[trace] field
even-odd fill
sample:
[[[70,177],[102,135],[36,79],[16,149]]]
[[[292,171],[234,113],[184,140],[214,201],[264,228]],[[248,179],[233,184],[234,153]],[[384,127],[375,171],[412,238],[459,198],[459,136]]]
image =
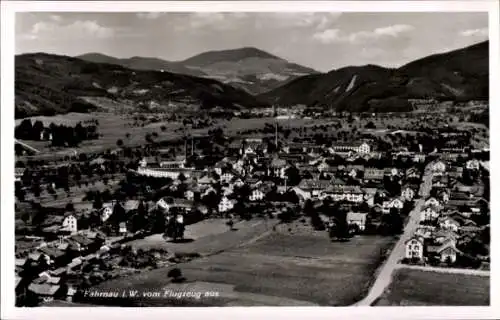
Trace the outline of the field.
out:
[[[490,303],[490,277],[460,274],[442,273],[404,269],[400,269],[395,272],[392,283],[379,300],[374,304],[377,306],[488,306]]]
[[[195,301],[189,300],[175,302],[184,305],[238,306],[263,306],[267,305],[282,306],[312,305],[347,306],[361,299],[367,291],[373,279],[374,273],[394,240],[390,238],[367,236],[356,237],[349,242],[331,242],[325,233],[312,234],[283,232],[276,230],[266,236],[249,241],[240,246],[234,246],[193,261],[175,266],[181,269],[188,283],[179,285],[171,283],[167,276],[168,272],[172,267],[155,270],[101,284],[98,289],[110,288],[117,289],[134,288],[140,291],[187,290],[181,286],[190,286],[191,290],[219,292],[219,297]],[[152,306],[165,305],[175,303],[161,298],[155,299],[145,298],[135,301],[138,305]],[[187,245],[195,246],[197,242],[200,249],[204,249],[203,243],[210,247],[217,243],[226,243],[229,238],[215,242],[209,240],[214,234],[194,241]],[[240,231],[222,233],[221,235],[236,234]]]

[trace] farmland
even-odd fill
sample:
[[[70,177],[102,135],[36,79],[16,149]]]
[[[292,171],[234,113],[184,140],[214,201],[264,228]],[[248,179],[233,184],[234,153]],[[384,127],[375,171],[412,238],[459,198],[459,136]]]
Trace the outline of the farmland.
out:
[[[377,306],[486,306],[490,304],[490,278],[482,276],[432,272],[416,270],[402,269],[398,269],[393,276],[393,280],[390,286],[375,304]]]
[[[213,290],[220,292],[220,297],[194,302],[184,301],[185,304],[194,305],[231,306],[272,305],[277,306],[314,305],[347,306],[362,298],[368,289],[378,266],[393,242],[392,237],[364,236],[357,237],[348,242],[331,242],[325,233],[289,233],[278,229],[268,235],[248,242],[242,246],[230,248],[221,252],[178,265],[190,286],[206,288],[202,291]],[[171,283],[167,276],[169,268],[163,268],[102,284],[99,288],[112,288],[121,289],[133,287],[139,290],[159,290],[172,289],[179,290],[180,285]],[[213,241],[218,235],[211,235],[194,241],[188,244],[190,249],[195,250],[196,246],[203,251],[206,245],[211,247],[229,234],[237,235],[239,231],[222,233],[219,240]],[[139,305],[151,306],[161,302],[148,299],[140,299]],[[165,304],[165,298],[160,301]]]

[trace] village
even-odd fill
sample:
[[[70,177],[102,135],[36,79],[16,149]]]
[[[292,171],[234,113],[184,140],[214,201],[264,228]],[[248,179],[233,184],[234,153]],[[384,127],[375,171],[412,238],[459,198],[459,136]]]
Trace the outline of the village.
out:
[[[146,241],[157,234],[166,242],[200,241],[204,239],[186,239],[186,230],[202,221],[219,221],[228,228],[224,232],[234,233],[243,232],[235,227],[240,221],[271,220],[274,229],[299,221],[335,241],[346,241],[358,235],[376,235],[400,238],[405,248],[398,263],[423,267],[489,269],[489,151],[470,148],[467,144],[468,135],[459,130],[433,133],[434,140],[427,139],[424,148],[435,151],[425,152],[410,139],[398,139],[398,147],[389,148],[374,135],[354,133],[346,136],[354,139],[328,141],[324,139],[304,138],[285,139],[287,130],[275,123],[263,137],[226,137],[221,128],[210,130],[207,135],[185,137],[173,143],[149,143],[134,149],[122,146],[114,151],[77,159],[65,167],[52,164],[29,168],[25,165],[16,167],[16,293],[18,306],[32,306],[55,301],[78,301],[83,291],[108,280],[200,258],[199,252],[179,253],[154,244],[145,249],[133,247],[134,241]],[[403,239],[411,225],[410,238]]]

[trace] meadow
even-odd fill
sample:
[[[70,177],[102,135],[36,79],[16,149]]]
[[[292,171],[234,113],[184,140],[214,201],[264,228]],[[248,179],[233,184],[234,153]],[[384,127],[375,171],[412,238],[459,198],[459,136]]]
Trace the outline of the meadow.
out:
[[[391,284],[375,304],[375,306],[488,306],[490,303],[490,277],[471,275],[433,272],[427,271],[404,269],[398,269],[393,276],[393,280]]]

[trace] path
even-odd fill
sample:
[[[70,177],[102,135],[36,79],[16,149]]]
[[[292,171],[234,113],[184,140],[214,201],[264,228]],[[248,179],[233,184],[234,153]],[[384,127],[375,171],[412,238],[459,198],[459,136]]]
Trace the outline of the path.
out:
[[[398,263],[397,268],[402,268],[419,270],[433,272],[447,273],[460,274],[480,276],[485,276],[489,277],[490,275],[490,271],[488,270],[467,269],[459,268],[445,268],[441,267],[423,266],[411,265],[399,264]]]
[[[24,147],[36,153],[41,153],[41,151],[27,144],[16,139],[15,138],[15,143],[19,144]]]
[[[405,242],[413,236],[419,225],[420,219],[420,215],[419,215],[421,208],[424,204],[425,198],[429,193],[432,186],[432,174],[426,171],[424,175],[421,188],[419,194],[422,197],[416,201],[414,209],[410,212],[407,225],[405,226],[403,234],[401,234],[399,239],[389,256],[380,270],[375,281],[372,286],[367,296],[353,305],[354,306],[370,306],[384,291],[388,286],[392,280],[392,272],[398,267],[399,261],[404,255],[405,249]]]

